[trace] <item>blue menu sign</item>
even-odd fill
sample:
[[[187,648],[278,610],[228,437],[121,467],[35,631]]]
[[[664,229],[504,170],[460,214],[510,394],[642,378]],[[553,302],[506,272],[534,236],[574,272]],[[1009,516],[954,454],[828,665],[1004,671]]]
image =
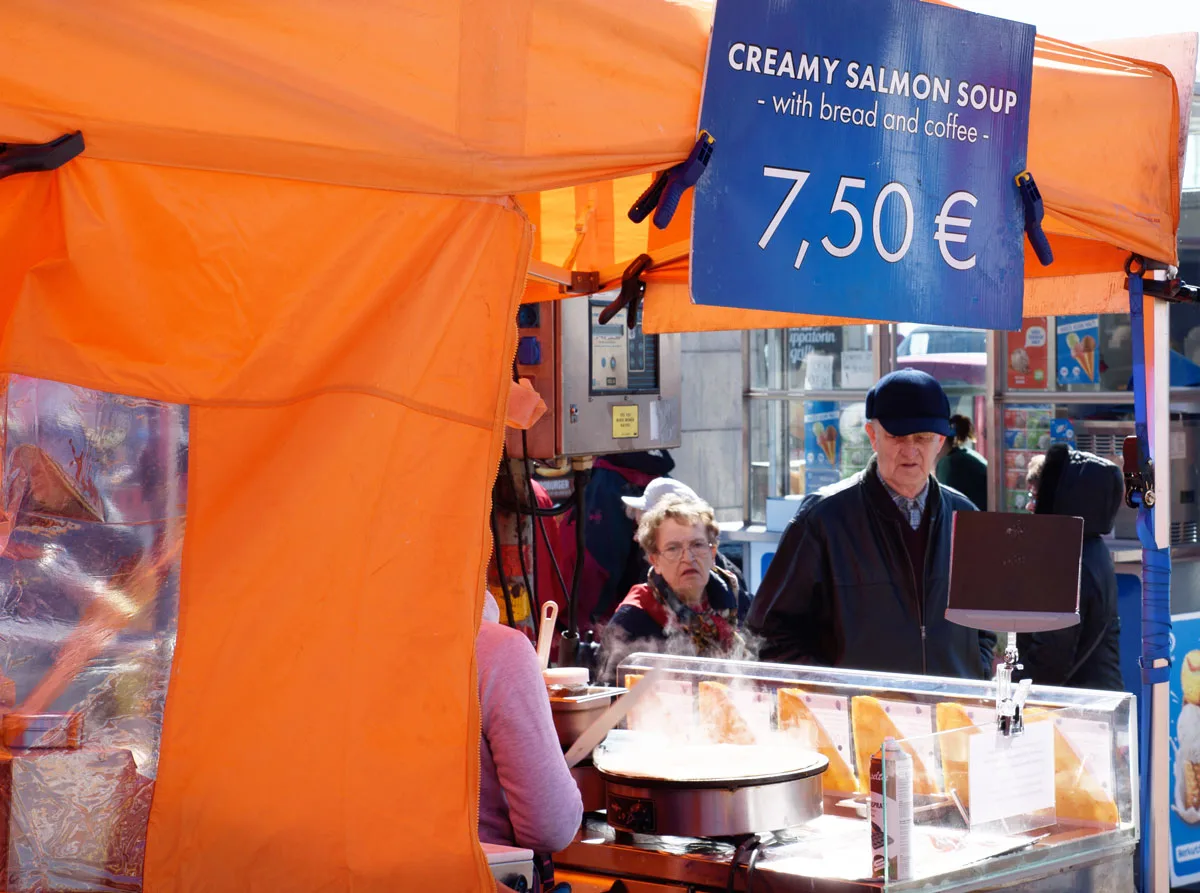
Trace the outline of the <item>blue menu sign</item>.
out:
[[[699,124],[716,139],[712,157],[695,190],[690,290],[695,303],[866,319],[1020,329],[1023,291],[1023,206],[1013,179],[1025,169],[1035,29],[1027,25],[915,0],[717,0]]]

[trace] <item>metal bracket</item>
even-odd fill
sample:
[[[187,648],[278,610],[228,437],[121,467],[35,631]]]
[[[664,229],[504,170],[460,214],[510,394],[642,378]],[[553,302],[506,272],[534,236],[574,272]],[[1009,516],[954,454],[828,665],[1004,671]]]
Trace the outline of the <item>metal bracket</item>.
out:
[[[1165,262],[1147,259],[1132,253],[1125,262],[1126,282],[1125,286],[1128,291],[1128,276],[1142,276],[1149,271],[1163,274],[1163,278],[1143,278],[1142,288],[1145,295],[1178,303],[1200,303],[1200,288],[1188,284],[1178,276],[1178,268]]]
[[[1010,633],[1005,651],[1004,662],[997,668],[996,714],[997,730],[1002,736],[1009,737],[1021,734],[1024,730],[1022,710],[1032,686],[1032,680],[1028,679],[1021,680],[1014,688],[1011,676],[1015,670],[1024,669],[1020,663],[1014,634]]]
[[[1122,452],[1125,487],[1125,504],[1131,508],[1137,509],[1144,505],[1151,509],[1156,503],[1154,464],[1152,459],[1142,457],[1138,437],[1133,435],[1124,439]]]
[[[573,293],[579,295],[594,294],[600,290],[600,278],[599,271],[590,270],[588,271],[571,271],[571,286],[561,288],[560,291]]]
[[[599,291],[601,287],[600,271],[578,271],[570,270],[537,260],[530,260],[527,272],[527,277],[541,280],[558,286],[559,293],[566,295],[580,295],[593,294]]]

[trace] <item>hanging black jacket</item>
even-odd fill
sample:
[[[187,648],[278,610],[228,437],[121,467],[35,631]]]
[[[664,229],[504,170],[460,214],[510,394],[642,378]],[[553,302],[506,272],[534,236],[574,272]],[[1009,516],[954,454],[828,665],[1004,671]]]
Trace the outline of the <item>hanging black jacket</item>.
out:
[[[877,474],[874,459],[864,472],[804,499],[785,532],[753,602],[746,626],[761,639],[759,655],[762,660],[976,679],[991,677],[995,635],[955,625],[945,619],[953,511],[975,511],[971,501],[930,477],[926,508],[928,535],[924,572],[924,598],[920,598],[901,527],[905,522]]]
[[[958,446],[952,448],[936,465],[936,475],[939,482],[957,490],[967,497],[980,511],[987,511],[988,500],[987,479],[988,464],[986,459],[970,447]]]
[[[1124,494],[1123,476],[1118,466],[1103,458],[1058,444],[1048,450],[1035,505],[1036,513],[1082,517],[1085,525],[1080,580],[1080,623],[1064,630],[1018,635],[1018,649],[1025,676],[1039,684],[1110,690],[1125,690],[1120,669],[1119,640],[1120,628],[1117,605],[1117,583],[1110,551],[1101,537],[1111,531]]]

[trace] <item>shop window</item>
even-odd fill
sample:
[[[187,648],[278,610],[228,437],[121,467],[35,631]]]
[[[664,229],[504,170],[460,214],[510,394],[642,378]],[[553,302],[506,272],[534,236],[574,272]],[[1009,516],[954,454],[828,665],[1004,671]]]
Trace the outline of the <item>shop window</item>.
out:
[[[749,516],[753,524],[765,521],[767,499],[784,495],[783,414],[786,407],[786,401],[775,399],[765,400],[751,400],[749,406],[750,467],[749,482]]]
[[[863,459],[860,440],[864,442],[861,395],[874,384],[877,327],[864,325],[797,328],[749,332],[747,339],[749,377],[746,416],[749,444],[747,515],[752,524],[764,522],[767,498],[807,492],[860,470],[869,458],[869,446]],[[847,400],[835,399],[843,391]]]
[[[187,480],[188,408],[116,395],[20,376],[3,379],[3,551],[0,562],[0,691],[5,701],[4,738],[11,755],[0,795],[6,797],[9,890],[139,890],[150,802],[157,770],[164,707],[176,636]]]
[[[1102,392],[1125,392],[1131,390],[1133,366],[1132,353],[1132,329],[1128,314],[1088,314],[1025,319],[1021,332],[1005,333],[1006,341],[1007,391],[1059,390],[1071,393]]]
[[[1183,191],[1193,191],[1200,190],[1200,133],[1192,132],[1188,137],[1184,171],[1181,178]],[[1193,112],[1193,123],[1197,120],[1195,113]]]
[[[866,390],[872,386],[875,376],[873,342],[873,328],[866,326],[832,326],[824,327],[793,328],[786,330],[786,386],[789,392],[809,391]]]
[[[1058,441],[1122,464],[1123,438],[1134,433],[1132,330],[1128,314],[1093,314],[1025,319],[1021,331],[1007,334],[1003,353],[1007,366],[998,383],[997,414],[1003,429],[1003,473],[997,482],[1005,509],[1015,511],[1027,507],[1025,476],[1029,461]],[[1169,441],[1171,541],[1174,545],[1200,542],[1200,523],[1194,494],[1200,485],[1195,458],[1200,415],[1200,308],[1180,304],[1170,307],[1170,337],[1171,433]],[[1124,506],[1119,510],[1113,536],[1121,540],[1136,539],[1135,512]]]
[[[1175,355],[1175,364],[1172,369],[1172,385],[1182,387],[1200,385],[1200,306],[1192,304],[1178,303],[1170,307],[1170,334],[1171,348]]]
[[[750,332],[749,349],[750,389],[754,391],[777,390],[783,388],[783,332],[779,330],[758,330]]]
[[[938,380],[946,391],[952,415],[962,415],[972,420],[976,434],[975,448],[986,457],[991,454],[986,398],[988,379],[988,330],[912,324],[899,324],[894,327],[895,355],[893,369],[911,368],[926,372]]]
[[[789,494],[810,493],[855,474],[864,469],[872,453],[865,429],[865,403],[861,401],[851,402],[823,401],[792,401],[789,405]]]
[[[955,328],[930,325],[901,324],[896,327],[895,369],[912,368],[929,373],[948,389],[963,389],[982,392],[986,386],[987,370],[987,331],[980,329]]]

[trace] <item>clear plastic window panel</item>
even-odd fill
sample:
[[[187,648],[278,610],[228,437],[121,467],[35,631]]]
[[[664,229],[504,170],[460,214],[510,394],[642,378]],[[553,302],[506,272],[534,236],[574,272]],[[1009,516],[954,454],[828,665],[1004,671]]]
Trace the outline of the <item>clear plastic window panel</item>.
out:
[[[140,889],[146,830],[158,761],[164,708],[176,634],[187,487],[188,408],[14,375],[3,378],[3,511],[0,520],[0,663],[5,761],[0,767],[0,798],[6,806],[0,851],[8,891],[124,891]]]
[[[691,744],[725,746],[724,766],[776,759],[777,748],[799,748],[825,756],[822,813],[800,825],[772,831],[758,870],[838,881],[879,883],[884,889],[937,890],[1055,870],[1089,855],[1131,851],[1138,832],[1137,735],[1131,694],[1035,686],[1025,708],[1025,733],[1009,739],[999,734],[995,721],[995,683],[644,653],[629,656],[617,671],[617,684],[634,688],[656,670],[653,686],[628,715],[625,728],[612,733],[615,745],[631,755],[642,742],[681,761]],[[905,851],[908,867],[903,877],[883,876],[872,839],[871,761],[890,737],[903,752],[912,786],[912,824]],[[875,820],[898,817],[884,796]],[[885,779],[890,763],[879,762]]]

